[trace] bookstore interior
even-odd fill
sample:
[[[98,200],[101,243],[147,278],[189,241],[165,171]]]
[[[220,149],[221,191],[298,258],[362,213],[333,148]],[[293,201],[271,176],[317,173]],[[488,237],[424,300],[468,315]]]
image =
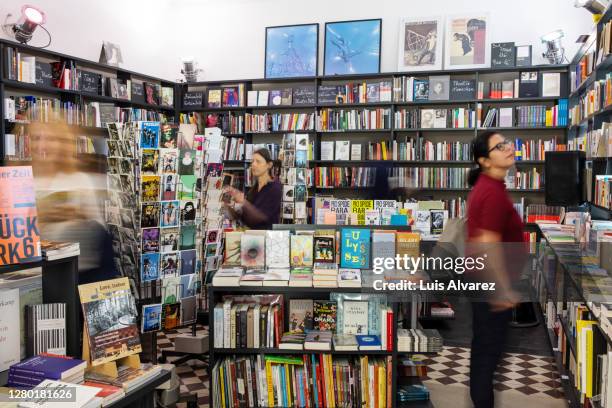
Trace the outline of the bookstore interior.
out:
[[[612,9],[606,0],[472,1],[456,0],[351,2],[352,8],[321,0],[305,2],[216,0],[179,2],[40,0],[36,5],[7,0],[0,5],[0,135],[0,407],[423,408],[612,408]]]

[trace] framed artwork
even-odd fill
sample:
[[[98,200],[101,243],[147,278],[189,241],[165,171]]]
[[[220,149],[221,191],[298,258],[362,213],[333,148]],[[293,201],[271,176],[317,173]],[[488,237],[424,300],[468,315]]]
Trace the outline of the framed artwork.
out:
[[[413,19],[404,18],[400,21],[399,38],[398,71],[411,71],[438,70],[442,69],[443,33],[443,18],[437,17],[432,17]]]
[[[488,67],[490,58],[489,52],[490,50],[488,30],[488,15],[484,13],[472,14],[474,15],[448,16],[446,22],[445,60],[444,69],[460,69],[484,67]]]
[[[265,78],[280,78],[316,76],[318,73],[318,45],[319,23],[314,24],[308,24],[284,26],[266,27],[265,58],[265,67],[264,72]]]
[[[331,22],[325,23],[324,60],[324,75],[380,73],[380,61],[381,41],[382,19],[372,19],[370,20],[362,20]]]

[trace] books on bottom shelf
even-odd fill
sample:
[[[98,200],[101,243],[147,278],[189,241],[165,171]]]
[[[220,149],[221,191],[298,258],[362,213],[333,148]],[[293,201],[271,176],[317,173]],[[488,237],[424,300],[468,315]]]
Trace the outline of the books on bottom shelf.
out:
[[[398,351],[403,352],[441,352],[443,345],[443,341],[438,331],[434,329],[398,329]]]
[[[390,406],[392,386],[391,365],[391,356],[384,358],[373,358],[366,356],[356,356],[352,358],[339,358],[324,353],[317,355],[284,356],[264,355],[241,357],[229,357],[217,362],[212,369],[213,388],[212,393],[212,406],[262,406],[275,407],[298,406],[323,407],[332,408],[346,406],[364,406],[380,408]]]
[[[424,384],[411,384],[409,385],[399,385],[397,391],[397,401],[401,403],[402,402],[419,401],[425,401],[429,400],[429,391]]]

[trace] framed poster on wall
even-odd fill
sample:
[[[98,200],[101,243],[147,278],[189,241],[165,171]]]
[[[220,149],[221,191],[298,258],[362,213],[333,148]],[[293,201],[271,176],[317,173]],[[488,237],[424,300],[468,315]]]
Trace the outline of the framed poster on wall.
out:
[[[319,23],[312,24],[266,27],[265,60],[265,78],[280,78],[316,76],[318,73],[318,45]]]
[[[332,22],[326,22],[325,27],[324,56],[324,75],[361,74],[380,73],[381,34],[382,26],[382,19],[372,19],[370,20],[363,20]]]
[[[427,18],[410,19],[406,18],[400,20],[398,60],[398,71],[417,71],[438,70],[442,69],[443,31],[443,21],[442,17],[431,17]]]
[[[489,38],[488,15],[485,13],[476,13],[471,15],[449,16],[446,21],[445,62],[444,69],[464,69],[488,67],[490,58],[489,52],[490,50]]]

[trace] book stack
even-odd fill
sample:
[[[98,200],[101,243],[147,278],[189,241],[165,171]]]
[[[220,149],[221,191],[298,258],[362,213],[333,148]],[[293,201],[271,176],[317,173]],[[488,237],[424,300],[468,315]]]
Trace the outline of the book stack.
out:
[[[430,307],[430,317],[436,317],[453,318],[455,313],[453,309],[450,304],[444,302],[440,303],[432,303]]]
[[[99,382],[91,381],[86,380],[82,385],[95,388],[99,390],[95,397],[102,398],[102,407],[108,406],[121,399],[125,396],[125,392],[122,387],[112,385]]]
[[[261,355],[245,357],[229,357],[218,361],[212,369],[213,387],[213,406],[302,406],[320,407],[365,406],[380,408],[388,406],[387,402],[391,400],[391,357],[384,358],[358,357],[352,359],[344,358],[334,358],[327,354],[310,354],[312,355],[284,356]],[[235,387],[236,382],[244,383],[245,387]]]
[[[443,340],[437,330],[433,329],[398,329],[398,351],[403,352],[419,352],[436,353],[441,351],[443,346]]]
[[[46,379],[33,389],[35,397],[17,405],[21,408],[33,408],[58,406],[57,404],[67,408],[96,408],[101,406],[105,400],[99,396],[100,389],[96,387],[92,387],[85,385],[79,385],[62,381],[55,381]],[[63,396],[62,402],[58,402],[58,395]],[[71,395],[71,398],[66,398],[67,395]]]
[[[353,287],[360,288],[362,287],[361,270],[354,268],[342,268],[338,270],[337,280],[338,278],[338,287]]]
[[[134,390],[158,375],[162,370],[161,366],[142,362],[139,368],[121,364],[117,368],[117,376],[113,377],[93,371],[88,371],[85,375],[85,382],[95,383],[94,387],[103,388],[103,386],[110,386],[122,389],[126,394]],[[108,391],[120,392],[109,387]],[[112,397],[116,398],[113,392]]]
[[[271,296],[250,296],[250,303],[244,303],[243,299],[236,297],[231,297],[216,305],[214,309],[214,345],[218,348],[271,348],[278,347],[281,338],[283,319],[283,296],[269,295]]]
[[[43,255],[48,261],[76,256],[80,255],[80,247],[78,242],[74,243],[60,242],[44,241],[44,239],[41,243],[41,247]]]
[[[413,384],[411,385],[399,385],[397,392],[397,401],[402,402],[420,401],[424,401],[429,400],[429,391],[425,385],[421,384]]]
[[[53,380],[59,380],[70,383],[75,384],[81,383],[84,379],[85,371],[87,364],[85,361],[62,356],[56,356],[47,354],[31,357],[10,366],[8,377],[8,385],[12,387],[20,387],[31,388],[36,386],[44,380],[48,379]]]
[[[318,266],[313,269],[313,274],[312,281],[313,287],[328,287],[333,288],[338,287],[339,275],[339,271],[336,265],[332,264],[333,265],[320,265],[324,267],[320,267]]]

